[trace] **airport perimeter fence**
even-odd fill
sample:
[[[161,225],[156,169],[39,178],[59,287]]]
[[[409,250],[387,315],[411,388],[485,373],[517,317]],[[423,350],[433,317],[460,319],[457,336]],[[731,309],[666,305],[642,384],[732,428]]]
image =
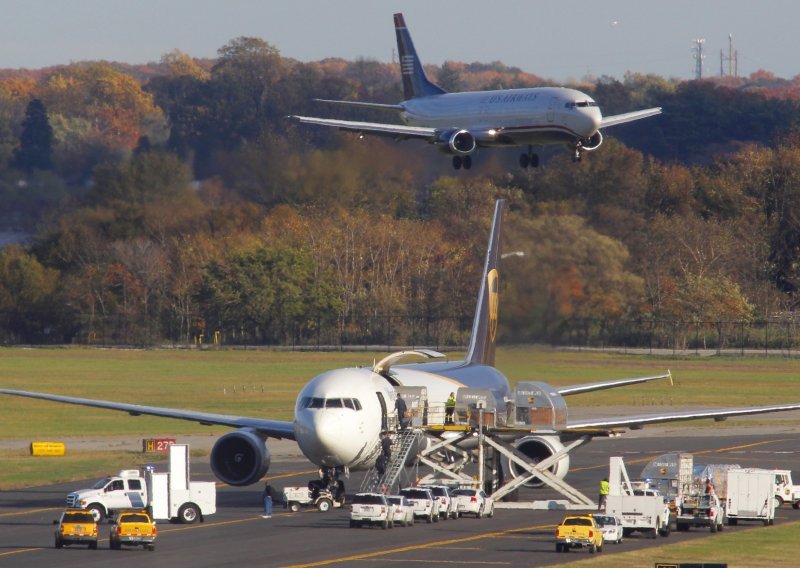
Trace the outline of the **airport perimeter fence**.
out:
[[[325,315],[271,323],[266,325],[215,326],[204,321],[182,326],[177,322],[150,321],[148,326],[122,317],[96,317],[75,321],[62,329],[53,327],[26,334],[16,332],[0,316],[0,343],[8,345],[27,344],[62,344],[145,347],[153,346],[190,347],[268,347],[295,350],[366,350],[393,351],[410,348],[425,347],[443,351],[465,349],[472,325],[472,316],[439,316],[404,314],[380,315],[354,315],[346,317]],[[562,347],[617,350],[626,349],[665,354],[745,354],[800,355],[800,317],[790,316],[762,321],[736,321],[616,320],[584,319],[566,320],[546,328],[531,321],[531,331],[522,333],[501,325],[497,340],[502,344],[525,344],[536,343]]]

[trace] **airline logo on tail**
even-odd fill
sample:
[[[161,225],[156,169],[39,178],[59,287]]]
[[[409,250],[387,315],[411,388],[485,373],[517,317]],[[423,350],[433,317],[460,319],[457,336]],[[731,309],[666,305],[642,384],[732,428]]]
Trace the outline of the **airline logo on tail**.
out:
[[[401,72],[404,75],[412,75],[414,72],[414,65],[415,59],[413,55],[405,55],[400,58]]]
[[[491,342],[494,343],[496,339],[498,323],[499,289],[499,275],[497,269],[492,269],[487,275],[487,285],[489,304],[489,314],[488,331]]]

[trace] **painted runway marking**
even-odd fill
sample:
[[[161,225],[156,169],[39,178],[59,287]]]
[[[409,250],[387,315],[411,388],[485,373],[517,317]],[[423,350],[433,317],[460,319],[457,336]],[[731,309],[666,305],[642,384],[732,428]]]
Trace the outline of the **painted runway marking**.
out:
[[[332,564],[342,563],[381,557],[391,554],[395,554],[408,551],[443,547],[446,545],[470,542],[487,538],[494,538],[503,537],[517,532],[547,529],[553,529],[556,525],[540,525],[506,530],[498,532],[484,533],[467,537],[430,542],[417,545],[413,545],[380,551],[330,559],[321,561],[297,565],[291,565],[284,568],[298,568],[324,566]],[[427,561],[432,563],[435,561]]]

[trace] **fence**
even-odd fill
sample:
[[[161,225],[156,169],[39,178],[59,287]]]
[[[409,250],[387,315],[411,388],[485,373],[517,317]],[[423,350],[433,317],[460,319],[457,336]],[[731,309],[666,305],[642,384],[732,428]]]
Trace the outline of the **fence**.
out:
[[[0,317],[0,344],[64,344],[148,346],[168,344],[175,345],[269,346],[309,350],[337,350],[358,348],[391,351],[404,348],[425,346],[439,350],[465,349],[473,323],[471,316],[436,316],[405,314],[388,315],[353,315],[346,317],[323,315],[258,326],[217,327],[212,324],[178,325],[173,322],[159,322],[140,325],[120,317],[97,317],[84,321],[78,319],[62,329],[51,327],[46,334],[22,336]],[[587,319],[562,321],[557,325],[522,334],[515,330],[501,327],[498,339],[501,344],[532,343],[599,349],[633,349],[666,353],[744,353],[787,354],[800,349],[799,318],[787,317],[762,321],[717,321],[695,322],[668,320],[603,320]]]

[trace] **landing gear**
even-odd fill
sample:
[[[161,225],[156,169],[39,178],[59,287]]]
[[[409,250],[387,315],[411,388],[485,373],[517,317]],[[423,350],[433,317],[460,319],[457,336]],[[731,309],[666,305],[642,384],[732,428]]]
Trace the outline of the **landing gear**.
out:
[[[573,163],[577,163],[581,161],[582,156],[581,155],[581,147],[582,147],[580,142],[577,142],[573,147],[573,154],[572,159]]]
[[[538,154],[534,153],[530,145],[526,154],[521,154],[519,161],[520,167],[524,169],[529,167],[536,168],[539,166],[539,158]]]
[[[453,168],[457,170],[461,169],[462,167],[466,170],[470,169],[472,165],[472,161],[471,156],[467,155],[462,157],[457,155],[458,156],[453,156],[452,160]]]

